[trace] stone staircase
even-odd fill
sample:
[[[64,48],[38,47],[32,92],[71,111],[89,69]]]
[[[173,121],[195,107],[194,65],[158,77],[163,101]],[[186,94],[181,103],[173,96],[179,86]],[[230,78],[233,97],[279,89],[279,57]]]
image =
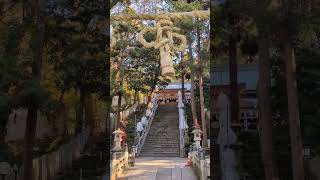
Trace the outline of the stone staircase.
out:
[[[178,116],[177,103],[168,103],[163,105],[159,105],[159,106],[154,119],[152,123],[145,141],[141,151],[140,156],[145,157],[179,157],[179,125]]]

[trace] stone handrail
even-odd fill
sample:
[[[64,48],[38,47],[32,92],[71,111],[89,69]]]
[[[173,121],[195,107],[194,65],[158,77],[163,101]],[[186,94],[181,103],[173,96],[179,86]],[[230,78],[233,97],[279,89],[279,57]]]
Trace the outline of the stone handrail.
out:
[[[129,166],[128,163],[129,156],[128,149],[127,147],[126,147],[124,152],[113,152],[113,154],[111,164],[111,176],[110,180],[116,180],[116,178],[120,175],[121,175],[125,168]]]
[[[73,160],[75,160],[79,158],[87,142],[89,135],[89,130],[86,130],[79,134],[73,139],[68,143],[63,145],[56,151],[46,154],[45,154],[40,157],[33,159],[33,180],[48,180],[52,178],[67,167],[71,165]],[[4,176],[4,180],[23,180],[23,168],[18,168],[17,165],[9,165],[8,173]]]
[[[129,108],[125,110],[120,112],[121,119],[125,119],[129,117],[128,116],[135,112],[138,106],[138,103],[136,103],[130,107]]]
[[[144,144],[144,142],[146,138],[150,128],[155,115],[156,111],[158,107],[158,103],[154,103],[152,110],[152,113],[148,120],[148,124],[147,125],[142,132],[142,134],[139,138],[138,142],[135,147],[136,148],[135,152],[137,157],[140,155],[142,148]]]
[[[210,178],[210,156],[205,156],[205,154],[204,149],[200,148],[191,147],[189,152],[191,153],[192,164],[195,169],[200,172],[200,180],[209,180]]]

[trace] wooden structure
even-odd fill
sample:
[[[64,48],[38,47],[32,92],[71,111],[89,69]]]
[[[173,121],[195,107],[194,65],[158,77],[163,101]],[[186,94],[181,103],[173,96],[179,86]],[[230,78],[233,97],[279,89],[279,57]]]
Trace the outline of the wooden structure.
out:
[[[237,123],[233,122],[233,126],[238,126],[248,130],[249,129],[255,129],[257,124],[257,108],[256,110],[257,103],[256,90],[258,78],[258,68],[256,64],[243,64],[238,66],[238,79],[239,101],[239,119]],[[211,93],[212,103],[211,107],[212,115],[214,123],[213,122],[214,127],[218,127],[218,123],[217,125],[219,115],[217,106],[216,105],[218,95],[222,92],[229,96],[230,92],[229,83],[229,69],[228,65],[217,65],[211,67]]]
[[[178,98],[178,91],[182,91],[181,84],[179,83],[170,83],[165,89],[161,89],[156,92],[159,94],[159,102],[162,103],[173,102],[177,102]],[[185,89],[184,87],[185,95],[185,101],[188,102],[189,102],[191,97],[190,96],[190,83],[185,83]]]

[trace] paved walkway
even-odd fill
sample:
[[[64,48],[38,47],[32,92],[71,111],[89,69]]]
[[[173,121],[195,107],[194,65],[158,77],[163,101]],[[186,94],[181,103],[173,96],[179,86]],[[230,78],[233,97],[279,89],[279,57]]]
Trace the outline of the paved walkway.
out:
[[[185,167],[187,160],[186,158],[166,157],[140,157],[135,159],[135,166],[128,169],[124,171],[123,175],[116,179],[119,180],[198,180],[192,169],[188,167]]]

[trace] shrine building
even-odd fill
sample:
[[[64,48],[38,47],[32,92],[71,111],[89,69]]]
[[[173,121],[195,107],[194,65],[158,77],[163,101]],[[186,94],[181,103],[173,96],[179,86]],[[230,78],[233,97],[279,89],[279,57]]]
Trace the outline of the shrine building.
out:
[[[182,84],[180,83],[169,83],[164,89],[160,89],[155,92],[159,94],[159,99],[160,103],[176,102],[178,99],[178,91],[181,91],[182,93]],[[190,102],[190,90],[191,84],[187,82],[184,85],[185,94],[185,98],[186,102]]]
[[[239,64],[238,67],[238,76],[239,98],[239,104],[240,108],[239,113],[239,121],[241,126],[245,129],[256,129],[257,127],[258,116],[257,111],[257,96],[256,94],[258,78],[258,69],[257,64]],[[229,65],[216,65],[211,68],[211,84],[213,88],[211,92],[212,93],[213,101],[211,101],[213,106],[213,111],[214,121],[217,122],[219,116],[219,112],[216,104],[218,95],[222,92],[229,96],[230,87],[229,84]]]

